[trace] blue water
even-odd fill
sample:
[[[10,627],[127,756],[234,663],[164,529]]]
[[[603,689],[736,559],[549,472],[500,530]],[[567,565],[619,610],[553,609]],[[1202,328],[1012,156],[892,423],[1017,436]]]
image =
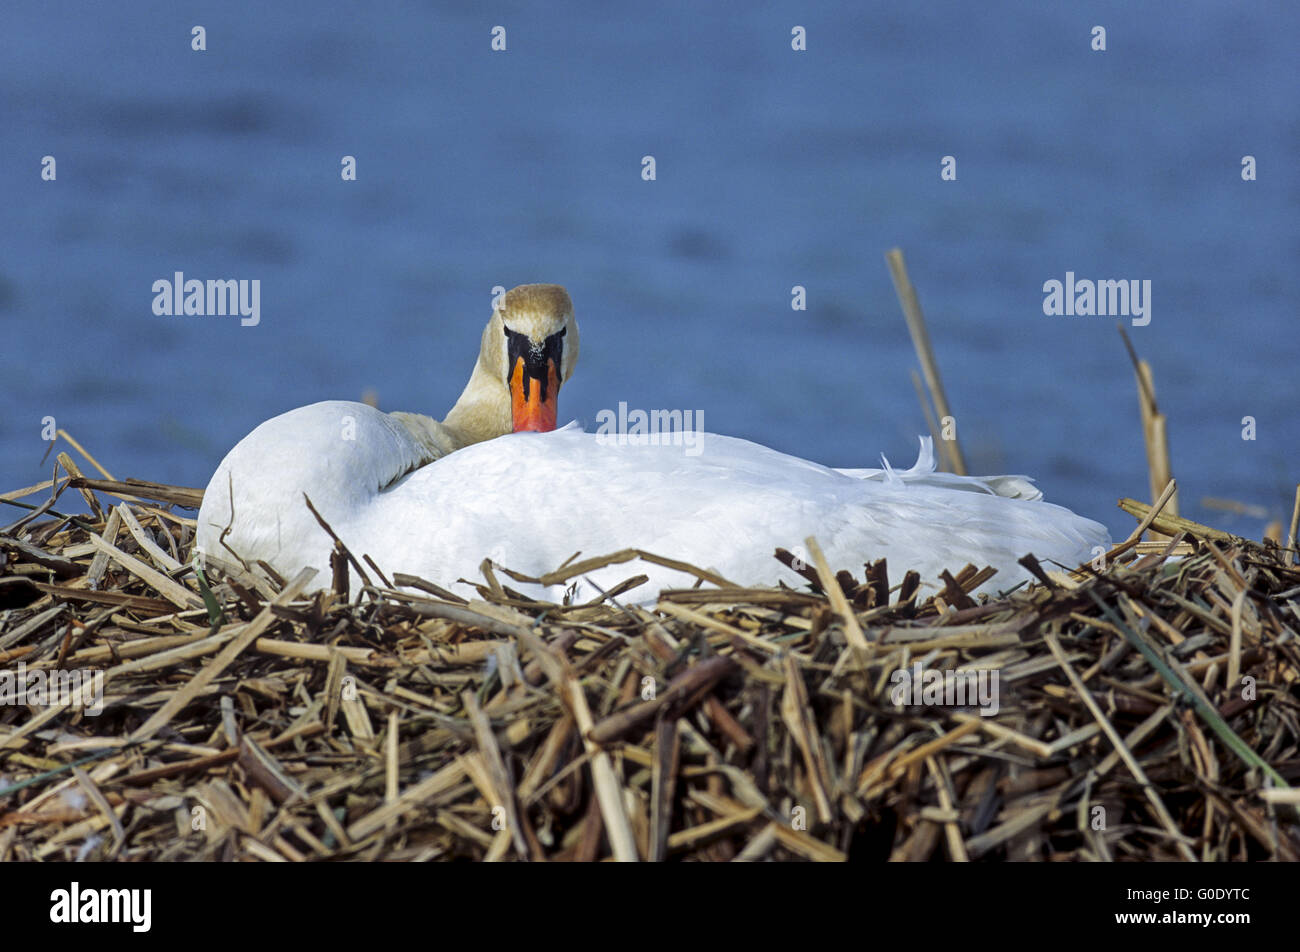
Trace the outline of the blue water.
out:
[[[1152,323],[1128,331],[1153,368],[1185,514],[1258,537],[1266,520],[1207,511],[1202,496],[1231,497],[1286,518],[1300,469],[1300,414],[1297,409],[1300,107],[1300,7],[1292,3],[903,4],[608,5],[430,4],[7,4],[0,16],[0,361],[6,410],[0,418],[0,492],[50,476],[39,431],[46,415],[83,442],[115,474],[202,487],[224,453],[258,422],[297,405],[377,391],[382,407],[444,414],[469,375],[493,287],[545,280],[569,287],[583,332],[579,372],[560,397],[562,420],[617,407],[702,409],[706,426],[836,466],[910,462],[924,424],[908,377],[915,360],[882,254],[901,245],[921,298],[971,471],[1030,473],[1049,496],[1126,534],[1133,521],[1113,506],[1118,496],[1148,496],[1133,375],[1111,318],[1044,316],[1042,282],[1077,276],[1152,281]],[[236,317],[155,317],[151,284],[180,270],[189,277],[260,279],[261,324],[243,328]],[[342,155],[357,156],[358,181],[340,181]],[[941,156],[957,157],[958,181],[940,181]],[[1107,52],[1089,50],[1092,25],[1107,27]],[[1242,155],[1257,157],[1259,181],[1241,181]],[[792,25],[807,27],[808,51],[790,50]],[[193,24],[207,28],[207,52],[189,49]],[[495,24],[507,27],[507,53],[489,50]],[[40,181],[41,156],[57,158],[57,181]],[[793,285],[807,287],[808,310],[790,310]],[[640,178],[645,154],[657,158],[657,181]],[[1242,417],[1256,418],[1257,440],[1242,441]]]

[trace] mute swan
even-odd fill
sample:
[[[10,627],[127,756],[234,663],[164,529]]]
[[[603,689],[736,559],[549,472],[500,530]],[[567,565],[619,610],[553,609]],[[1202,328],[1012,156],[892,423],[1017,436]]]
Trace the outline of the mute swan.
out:
[[[803,579],[772,558],[777,545],[798,552],[806,536],[815,535],[834,568],[860,566],[865,560],[887,557],[892,579],[915,568],[931,592],[942,569],[956,571],[968,562],[999,569],[985,589],[1006,589],[1030,576],[1016,559],[1031,551],[1040,559],[1076,565],[1110,544],[1105,527],[1041,500],[1023,477],[975,478],[934,472],[932,445],[926,438],[914,468],[838,471],[740,439],[704,433],[700,455],[685,455],[681,446],[620,444],[571,424],[553,432],[510,434],[465,448],[403,477],[388,490],[375,491],[376,479],[358,481],[337,496],[313,495],[316,507],[358,558],[368,553],[385,573],[409,572],[469,596],[474,590],[457,579],[478,580],[483,557],[533,577],[553,570],[579,550],[588,558],[631,546],[705,567],[740,585],[805,584]],[[245,559],[266,558],[284,575],[312,565],[327,577],[331,540],[301,504],[266,513],[252,526],[238,511],[256,502],[238,499],[235,510]],[[653,601],[661,588],[693,585],[693,576],[651,563],[610,564],[577,581],[579,599],[643,571],[650,581],[625,595],[630,601]],[[215,478],[199,520],[199,548],[220,558],[211,528],[229,519],[225,488]],[[510,582],[526,595],[558,601],[565,588]],[[393,445],[376,441],[364,453],[381,472]]]
[[[479,354],[468,383],[444,421],[408,412],[383,413],[359,402],[325,401],[292,410],[263,422],[229,452],[210,481],[198,516],[197,549],[207,558],[235,563],[234,552],[251,561],[261,558],[276,566],[319,528],[304,506],[303,493],[331,510],[339,503],[361,509],[378,494],[388,491],[398,479],[457,450],[514,431],[543,431],[555,428],[559,390],[572,374],[580,351],[578,329],[569,295],[559,284],[521,285],[506,293],[483,329]],[[400,492],[383,497],[400,500]]]
[[[558,285],[528,285],[511,290],[484,330],[478,361],[463,394],[443,423],[413,414],[386,414],[359,403],[326,400],[264,422],[227,455],[209,483],[197,521],[197,551],[212,564],[265,560],[285,577],[312,566],[326,582],[332,541],[306,507],[304,493],[358,559],[368,554],[386,574],[406,572],[471,595],[483,557],[532,577],[552,571],[579,551],[589,557],[633,547],[712,569],[735,584],[803,584],[803,579],[772,558],[776,546],[799,552],[806,537],[815,535],[833,568],[854,567],[869,559],[887,558],[893,578],[912,568],[933,588],[941,569],[991,565],[999,573],[983,587],[1006,589],[1030,576],[1016,561],[1030,551],[1043,561],[1078,564],[1110,545],[1105,527],[1045,502],[1025,477],[964,477],[935,472],[932,447],[926,438],[914,468],[835,470],[740,439],[698,432],[688,441],[626,439],[584,432],[575,423],[555,431],[557,394],[577,360],[578,331],[568,296]],[[694,577],[661,565],[610,565],[578,580],[580,598],[591,596],[640,571],[650,578],[630,599],[652,601],[661,588],[693,584]],[[564,587],[512,583],[526,594],[558,600]]]
[[[514,431],[541,431],[555,429],[559,388],[571,376],[579,354],[578,329],[569,295],[562,286],[550,284],[521,285],[507,292],[483,330],[478,358],[466,387],[442,423],[420,414],[396,412],[389,415],[408,430],[428,456],[414,465],[422,465],[462,447]]]

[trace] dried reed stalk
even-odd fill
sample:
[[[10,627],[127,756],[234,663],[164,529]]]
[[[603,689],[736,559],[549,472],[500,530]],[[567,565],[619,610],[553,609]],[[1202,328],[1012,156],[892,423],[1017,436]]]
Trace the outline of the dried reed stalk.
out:
[[[44,706],[0,702],[0,854],[9,859],[308,861],[326,859],[841,861],[850,858],[913,860],[1300,860],[1300,701],[1300,572],[1287,549],[1252,542],[1168,513],[1172,480],[1154,506],[1122,501],[1141,522],[1098,571],[1089,566],[999,598],[970,594],[988,574],[954,565],[935,589],[898,566],[834,567],[810,538],[806,590],[739,588],[714,573],[637,549],[572,560],[548,579],[620,563],[635,580],[638,560],[683,567],[701,587],[663,593],[654,609],[536,603],[486,580],[472,601],[405,574],[348,594],[329,579],[283,579],[258,567],[201,582],[190,564],[194,523],[154,504],[126,499],[80,516],[55,514],[61,493],[78,490],[62,477],[31,491],[51,494],[0,534],[0,693],[22,664],[27,673],[102,673],[102,714],[91,716],[66,697]],[[971,697],[897,694],[901,672],[950,679],[996,675],[996,714]],[[1175,537],[1157,547],[1139,541],[1148,527]],[[188,498],[153,484],[139,499]],[[490,565],[499,580],[529,576]]]
[[[885,254],[894,285],[935,411],[939,425],[952,416],[942,384],[937,363],[922,310],[914,287],[909,278],[901,249],[895,247]],[[949,472],[966,476],[967,470],[956,434],[952,440],[940,439],[935,442]]]

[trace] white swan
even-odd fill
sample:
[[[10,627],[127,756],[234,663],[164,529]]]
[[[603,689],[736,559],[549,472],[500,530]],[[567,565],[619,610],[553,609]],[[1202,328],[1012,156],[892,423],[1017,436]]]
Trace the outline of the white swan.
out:
[[[303,493],[333,512],[341,506],[355,507],[354,515],[361,515],[380,493],[388,506],[403,498],[402,492],[389,491],[398,479],[457,450],[514,431],[554,430],[560,389],[573,373],[579,350],[578,329],[569,296],[561,285],[536,284],[518,286],[505,294],[483,330],[478,358],[462,394],[443,422],[413,412],[382,413],[362,403],[326,401],[289,411],[262,423],[228,453],[208,484],[197,521],[196,546],[203,558],[233,564],[264,559],[273,565],[298,564],[297,552],[321,531],[306,509]]]
[[[505,294],[483,330],[477,363],[463,392],[443,422],[418,414],[398,412],[389,415],[406,429],[420,446],[422,458],[410,461],[410,469],[465,446],[514,431],[542,431],[555,429],[559,388],[573,373],[579,353],[578,329],[569,295],[562,286],[550,284],[520,285]],[[263,427],[275,426],[278,432],[303,426],[302,421],[287,419],[293,412],[266,422]],[[338,427],[333,427],[322,434],[330,437]]]
[[[911,567],[933,591],[941,569],[957,571],[967,563],[999,570],[986,589],[1005,589],[1030,576],[1016,561],[1027,552],[1071,566],[1095,556],[1095,546],[1110,546],[1105,527],[1044,501],[1024,477],[974,478],[935,473],[930,441],[923,438],[921,456],[912,470],[835,470],[749,442],[713,434],[697,434],[699,455],[689,455],[678,445],[619,445],[606,435],[583,432],[575,423],[553,432],[511,434],[469,446],[409,474],[385,490],[377,488],[402,454],[401,437],[377,420],[364,428],[375,440],[337,451],[343,466],[362,477],[311,496],[318,510],[358,558],[367,553],[384,572],[415,574],[469,597],[475,590],[457,579],[483,581],[478,568],[484,558],[533,577],[554,570],[580,550],[585,558],[633,547],[705,567],[740,585],[806,584],[772,556],[777,546],[799,552],[806,537],[815,535],[833,568],[861,569],[863,561],[886,557],[894,583]],[[247,559],[265,558],[285,575],[313,565],[327,581],[331,541],[301,503],[269,510],[248,499],[236,502],[237,543],[226,540]],[[645,573],[650,581],[625,595],[629,601],[652,601],[661,588],[692,585],[694,577],[653,563],[626,563],[604,567],[579,580],[578,598],[592,597],[634,574]],[[219,469],[200,515],[199,548],[216,556],[211,526],[225,525],[229,515]],[[525,594],[558,601],[565,588],[503,581]],[[331,422],[346,404],[319,404],[309,409]],[[256,509],[255,525],[239,512],[240,505]]]

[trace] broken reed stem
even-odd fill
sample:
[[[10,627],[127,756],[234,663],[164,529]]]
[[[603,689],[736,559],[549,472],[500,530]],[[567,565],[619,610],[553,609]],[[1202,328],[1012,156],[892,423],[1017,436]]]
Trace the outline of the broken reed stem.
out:
[[[1185,518],[1156,513],[1156,509],[1146,504],[1126,497],[1118,501],[1119,508],[1138,518],[1143,518],[1148,515],[1154,515],[1149,525],[1166,535],[1171,537],[1179,532],[1184,532],[1195,537],[1224,543],[1237,544],[1244,540],[1239,537]],[[1171,485],[1175,485],[1175,481],[1171,480]]]
[[[1229,652],[1229,661],[1227,669],[1225,686],[1230,690],[1239,683],[1241,666],[1242,630],[1242,614],[1247,594],[1246,590],[1242,589],[1238,593],[1232,605],[1231,616],[1232,629]]]
[[[565,679],[565,688],[570,704],[570,708],[589,757],[592,777],[601,814],[615,859],[620,862],[638,862],[638,855],[634,835],[622,802],[622,790],[607,753],[591,740],[589,735],[595,724],[579,679],[570,672]]]
[[[1124,326],[1117,322],[1117,327],[1136,374],[1140,415],[1147,460],[1151,498],[1154,500],[1169,483],[1172,477],[1167,434],[1167,418],[1158,410],[1153,375],[1149,362],[1139,359]],[[1178,516],[1177,494],[1166,505],[1169,516]]]
[[[848,602],[819,545],[813,535],[805,538],[805,544],[812,558],[823,590],[827,595],[833,608],[842,618],[847,641],[863,660],[871,654],[871,646],[862,631],[852,607]]]
[[[1173,479],[1169,461],[1169,419],[1152,404],[1145,416],[1145,434],[1147,434],[1147,464],[1149,476],[1151,480],[1151,498],[1156,498],[1156,494]],[[1156,388],[1151,371],[1151,365],[1143,360],[1141,370],[1149,385],[1145,391],[1154,394]],[[1178,493],[1175,493],[1165,508],[1171,515],[1178,516]]]
[[[1138,360],[1135,369],[1137,380],[1137,391],[1140,415],[1149,480],[1153,499],[1156,491],[1155,482],[1158,465],[1152,433],[1153,419],[1157,412],[1154,394],[1154,382],[1150,367],[1146,361]]]
[[[113,481],[114,477],[74,438],[62,428],[56,429],[56,436],[61,438],[79,452],[87,462],[88,462],[107,480]]]
[[[901,249],[895,248],[886,253],[886,258],[896,290],[938,419],[940,426],[952,416],[940,378],[937,364],[923,314],[915,289],[909,278]],[[940,441],[950,471],[959,475],[967,475],[967,471],[955,432],[953,439]]]
[[[1297,532],[1300,527],[1300,484],[1297,484],[1294,506],[1287,539],[1287,548],[1291,553],[1291,560],[1293,564],[1300,563],[1300,552],[1297,552]]]
[[[936,447],[942,446],[938,424],[935,418],[934,412],[926,395],[920,376],[915,369],[910,369],[910,376],[921,408],[931,435],[933,443]]]
[[[1176,490],[1176,483],[1172,478],[1151,507],[1127,498],[1121,499],[1118,504],[1125,511],[1140,519],[1139,524],[1124,542],[1112,548],[1106,559],[1111,560],[1138,545],[1143,535],[1157,518]]]

